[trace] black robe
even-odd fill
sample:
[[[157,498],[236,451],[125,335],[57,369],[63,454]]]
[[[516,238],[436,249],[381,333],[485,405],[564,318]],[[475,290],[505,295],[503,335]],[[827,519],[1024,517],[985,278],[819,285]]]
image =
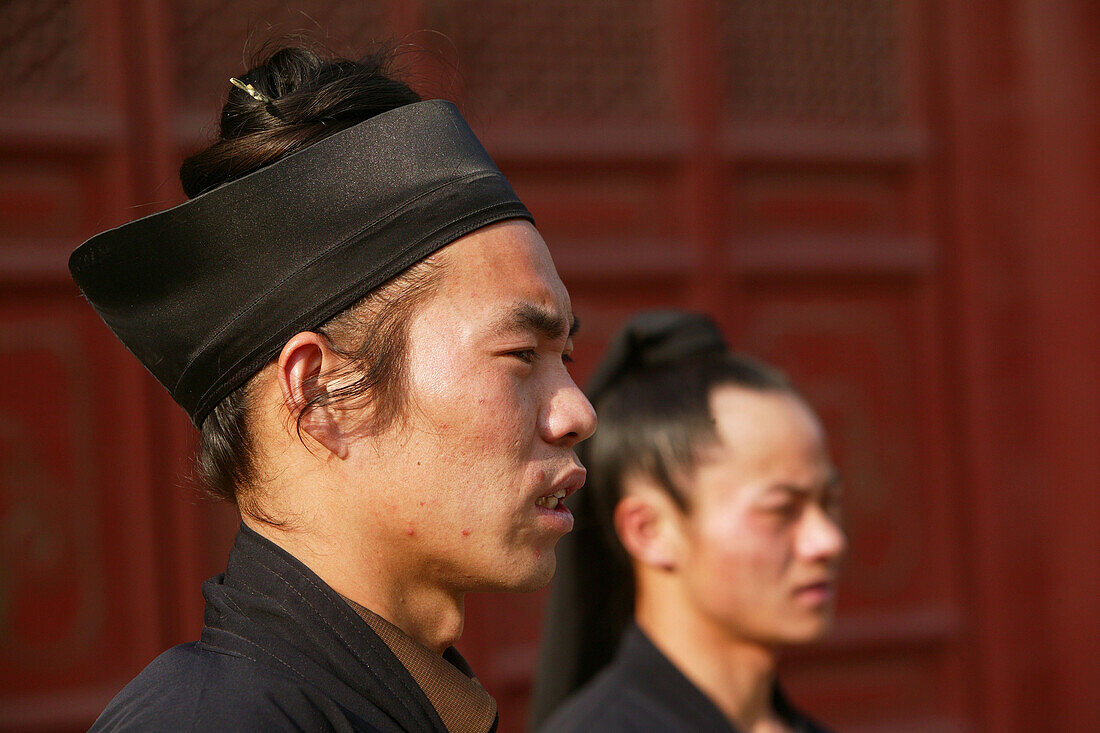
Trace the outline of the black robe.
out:
[[[242,525],[231,553],[226,572],[204,583],[205,625],[199,642],[180,645],[159,656],[115,697],[93,726],[92,731],[334,731],[446,731],[441,719],[407,670],[360,616],[313,572],[279,547]],[[446,657],[462,669],[465,664],[452,648]]]
[[[636,625],[630,624],[611,664],[563,704],[540,729],[540,733],[579,733],[593,731],[604,733],[655,733],[664,731],[689,733],[738,733],[713,702],[678,670],[652,643]],[[772,699],[776,712],[798,733],[827,733],[791,706],[777,686]]]

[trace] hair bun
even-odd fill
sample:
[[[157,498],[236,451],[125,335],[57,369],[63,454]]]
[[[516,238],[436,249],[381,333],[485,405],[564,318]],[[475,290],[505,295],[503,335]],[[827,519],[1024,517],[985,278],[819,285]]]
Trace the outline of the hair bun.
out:
[[[278,49],[236,78],[272,101],[259,100],[244,89],[229,83],[229,94],[221,113],[219,137],[212,145],[186,159],[179,170],[185,193],[191,198],[266,166],[287,155],[364,120],[391,109],[420,101],[420,96],[405,83],[387,75],[391,57],[387,52],[377,51],[357,61],[323,57],[307,48],[290,47]]]
[[[727,344],[717,325],[710,317],[699,313],[676,310],[653,310],[642,312],[631,318],[614,336],[603,360],[599,363],[588,381],[586,392],[594,404],[608,389],[627,375],[656,367],[692,356],[719,355],[727,351]]]

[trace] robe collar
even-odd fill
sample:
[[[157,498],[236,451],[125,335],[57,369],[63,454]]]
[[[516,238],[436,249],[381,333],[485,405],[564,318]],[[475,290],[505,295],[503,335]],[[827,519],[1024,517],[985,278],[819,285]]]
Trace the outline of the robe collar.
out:
[[[226,572],[204,583],[203,592],[207,603],[201,644],[232,654],[248,657],[323,694],[366,723],[385,730],[447,731],[442,720],[413,677],[371,627],[334,591],[301,562],[281,548],[242,524],[231,552]]]

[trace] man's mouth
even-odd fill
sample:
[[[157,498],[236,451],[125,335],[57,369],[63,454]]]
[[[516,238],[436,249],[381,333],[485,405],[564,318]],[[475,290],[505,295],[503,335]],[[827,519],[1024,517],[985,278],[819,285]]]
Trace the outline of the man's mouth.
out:
[[[555,482],[553,491],[536,499],[534,503],[538,506],[551,510],[565,509],[564,502],[565,498],[583,486],[586,476],[586,471],[580,467],[575,467]]]
[[[822,604],[834,601],[836,592],[835,581],[831,580],[823,580],[819,582],[807,584],[797,587],[794,592],[795,597],[814,604]]]
[[[535,504],[552,510],[556,509],[560,504],[564,505],[564,499],[568,492],[564,489],[561,489],[549,495],[541,497],[535,500]]]

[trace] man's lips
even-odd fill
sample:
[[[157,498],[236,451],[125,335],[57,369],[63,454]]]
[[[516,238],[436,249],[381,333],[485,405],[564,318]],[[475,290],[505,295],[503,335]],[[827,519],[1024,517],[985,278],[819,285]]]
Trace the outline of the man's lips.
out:
[[[826,603],[831,601],[835,598],[836,588],[834,579],[825,579],[818,581],[804,584],[796,587],[793,594],[798,598],[816,604]]]

